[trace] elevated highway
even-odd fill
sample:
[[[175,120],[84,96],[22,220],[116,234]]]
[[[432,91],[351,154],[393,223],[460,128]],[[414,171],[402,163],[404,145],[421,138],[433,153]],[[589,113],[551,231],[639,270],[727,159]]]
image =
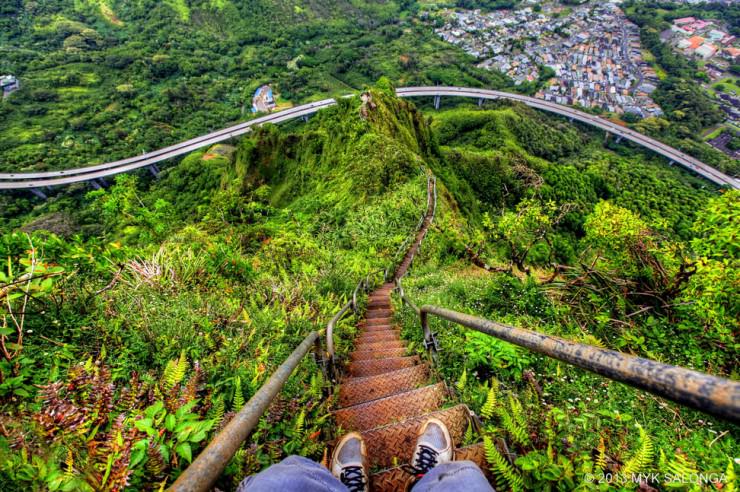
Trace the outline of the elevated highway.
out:
[[[27,173],[0,173],[0,190],[18,190],[23,189],[36,190],[41,188],[95,180],[138,169],[145,168],[208,146],[240,136],[263,124],[270,123],[276,124],[313,114],[336,103],[335,99],[324,99],[267,115],[138,156],[90,166],[59,171]],[[600,117],[565,106],[527,96],[500,91],[460,87],[435,87],[409,87],[396,89],[398,97],[434,97],[437,102],[439,98],[451,96],[475,98],[479,100],[505,99],[519,101],[531,107],[556,114],[594,126],[649,149],[721,186],[727,186],[740,189],[740,180],[725,174],[680,151],[649,137]]]

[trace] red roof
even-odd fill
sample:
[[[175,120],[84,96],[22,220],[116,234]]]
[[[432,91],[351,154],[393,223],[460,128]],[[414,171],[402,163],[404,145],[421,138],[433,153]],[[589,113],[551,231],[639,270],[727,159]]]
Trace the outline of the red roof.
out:
[[[697,20],[693,17],[685,17],[687,18],[682,18],[676,19],[672,22],[677,25],[692,23],[696,21]]]

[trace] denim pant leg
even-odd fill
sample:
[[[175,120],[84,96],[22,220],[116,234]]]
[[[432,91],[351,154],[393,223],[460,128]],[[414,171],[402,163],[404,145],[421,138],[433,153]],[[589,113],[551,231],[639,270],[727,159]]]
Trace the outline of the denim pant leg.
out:
[[[331,474],[327,468],[315,462],[300,456],[290,456],[279,463],[273,465],[257,474],[245,478],[239,485],[236,492],[348,492],[347,487]]]
[[[442,464],[436,466],[429,472],[413,487],[412,492],[451,492],[455,491],[472,492],[495,492],[477,465],[470,461],[454,461]]]

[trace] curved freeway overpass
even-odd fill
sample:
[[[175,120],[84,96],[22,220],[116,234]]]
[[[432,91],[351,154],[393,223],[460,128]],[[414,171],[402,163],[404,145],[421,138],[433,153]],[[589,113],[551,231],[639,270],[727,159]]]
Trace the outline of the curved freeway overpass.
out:
[[[61,185],[93,180],[154,165],[160,162],[189,153],[200,148],[240,136],[265,123],[279,123],[316,113],[321,109],[336,104],[335,99],[325,99],[267,115],[151,152],[117,161],[62,171],[27,173],[0,173],[0,190],[36,189],[48,186]],[[518,101],[534,108],[558,114],[590,125],[631,141],[649,149],[721,186],[729,186],[740,190],[740,180],[725,174],[678,150],[651,138],[602,118],[565,106],[527,96],[499,91],[473,88],[436,86],[432,87],[409,87],[396,89],[398,97],[447,96],[468,97],[482,99],[506,99]]]

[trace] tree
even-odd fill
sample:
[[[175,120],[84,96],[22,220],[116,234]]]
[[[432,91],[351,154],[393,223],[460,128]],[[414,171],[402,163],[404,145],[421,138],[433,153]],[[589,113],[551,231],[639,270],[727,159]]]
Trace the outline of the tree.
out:
[[[495,236],[506,243],[511,262],[522,272],[529,273],[529,268],[525,265],[531,250],[539,243],[543,241],[549,245],[549,235],[552,231],[553,225],[561,219],[554,216],[559,209],[553,201],[542,203],[534,199],[524,199],[519,203],[514,211],[506,211],[495,224],[494,230]]]

